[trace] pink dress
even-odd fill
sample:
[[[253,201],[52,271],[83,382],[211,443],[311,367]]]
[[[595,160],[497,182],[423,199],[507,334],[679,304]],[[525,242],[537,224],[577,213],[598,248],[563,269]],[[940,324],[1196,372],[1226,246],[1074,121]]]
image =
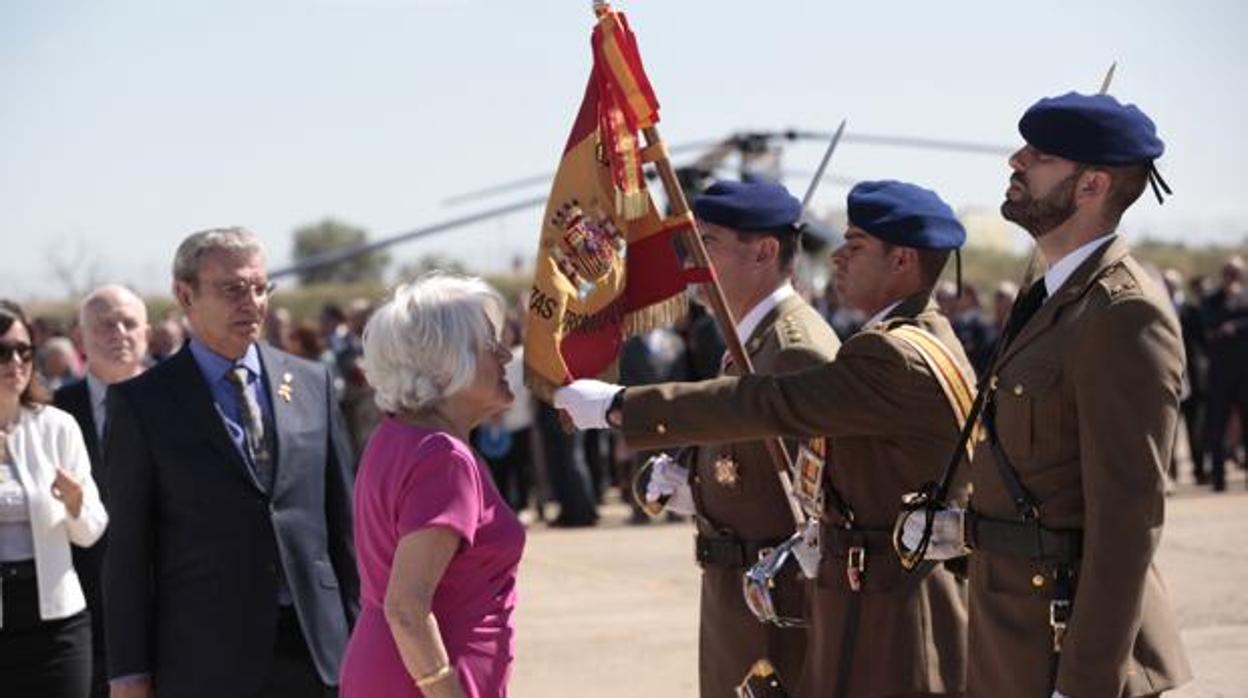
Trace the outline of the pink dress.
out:
[[[362,457],[355,487],[355,541],[361,585],[361,612],[351,636],[342,667],[340,690],[341,698],[422,697],[403,664],[382,608],[397,544],[404,535],[430,526],[445,527],[462,539],[435,592],[432,606],[449,658],[468,696],[483,698],[504,697],[514,655],[512,613],[514,608],[516,573],[525,541],[524,529],[495,488],[488,471],[467,445],[445,432],[433,431],[386,417],[373,434]]]

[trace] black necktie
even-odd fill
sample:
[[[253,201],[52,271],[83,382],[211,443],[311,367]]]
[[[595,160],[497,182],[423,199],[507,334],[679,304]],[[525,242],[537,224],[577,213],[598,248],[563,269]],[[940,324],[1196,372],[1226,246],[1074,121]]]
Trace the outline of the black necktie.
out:
[[[1046,282],[1041,278],[1036,281],[1017,299],[1008,319],[1004,332],[1003,342],[1008,345],[1042,306],[1047,296]]]

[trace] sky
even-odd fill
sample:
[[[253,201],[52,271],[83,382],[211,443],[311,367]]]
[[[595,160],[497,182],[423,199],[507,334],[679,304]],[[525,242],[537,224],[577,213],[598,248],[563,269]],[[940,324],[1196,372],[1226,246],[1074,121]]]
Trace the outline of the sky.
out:
[[[554,170],[590,69],[591,3],[587,0],[504,2],[489,0],[181,0],[3,0],[0,17],[0,296],[24,299],[65,293],[55,268],[77,268],[151,292],[167,288],[173,250],[186,234],[209,227],[243,224],[259,234],[275,267],[289,260],[292,229],[330,216],[363,227],[376,239],[546,192],[540,186],[456,207],[442,202],[457,193]],[[1126,0],[1026,3],[991,0],[916,2],[639,0],[615,4],[628,14],[662,107],[660,129],[669,144],[723,137],[746,128],[830,130],[848,118],[847,132],[950,139],[1016,146],[1018,117],[1036,99],[1073,90],[1095,92],[1111,62],[1119,62],[1111,93],[1151,114],[1168,149],[1158,165],[1176,193],[1161,207],[1147,193],[1122,223],[1128,237],[1234,244],[1248,237],[1248,201],[1236,166],[1248,160],[1248,2]],[[1004,158],[846,143],[834,154],[829,173],[856,179],[898,178],[933,188],[959,210],[997,208],[1009,174]],[[392,249],[397,263],[439,253],[483,272],[503,269],[535,253],[541,210],[535,208]],[[824,144],[810,142],[785,149],[785,167],[813,172]],[[817,211],[843,207],[846,187],[827,183],[815,198]],[[788,182],[800,194],[806,181]]]

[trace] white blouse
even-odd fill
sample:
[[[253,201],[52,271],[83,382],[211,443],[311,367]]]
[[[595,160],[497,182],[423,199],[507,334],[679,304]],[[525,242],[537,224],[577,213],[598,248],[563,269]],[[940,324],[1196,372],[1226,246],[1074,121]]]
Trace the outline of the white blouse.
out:
[[[70,542],[88,548],[101,537],[108,523],[108,517],[92,477],[89,457],[77,421],[69,414],[50,405],[32,408],[23,407],[18,421],[7,439],[8,451],[27,497],[34,546],[41,620],[66,618],[85,609],[86,603],[71,557]],[[83,499],[78,518],[71,517],[65,506],[51,495],[58,465],[69,472],[81,484]]]

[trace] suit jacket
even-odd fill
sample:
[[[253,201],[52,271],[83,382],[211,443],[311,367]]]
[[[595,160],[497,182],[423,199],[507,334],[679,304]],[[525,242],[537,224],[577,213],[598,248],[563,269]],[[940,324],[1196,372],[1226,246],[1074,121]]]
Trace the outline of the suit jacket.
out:
[[[939,383],[919,353],[886,331],[898,324],[915,324],[936,336],[968,373],[970,365],[948,322],[925,292],[904,300],[881,326],[859,332],[844,343],[834,361],[796,373],[719,379],[695,384],[673,384],[625,390],[623,428],[628,442],[649,446],[681,441],[747,440],[782,434],[831,437],[831,458],[824,475],[848,502],[862,528],[879,531],[892,529],[902,495],[935,478],[957,445],[959,431],[952,411]],[[851,697],[956,692],[963,689],[966,655],[966,586],[944,567],[929,568],[922,574],[903,574],[890,545],[869,547],[864,590],[851,592],[846,579],[846,557],[826,552],[814,593],[810,645],[801,695],[831,696],[843,672],[848,672],[848,692]],[[847,629],[846,610],[853,594],[861,605],[852,658],[848,667],[840,666]],[[829,506],[830,524],[838,523]],[[965,498],[964,485],[954,495]]]
[[[279,573],[283,575],[316,668],[325,684],[336,684],[348,633],[358,608],[358,580],[352,545],[351,454],[326,367],[260,345],[260,356],[274,420],[276,477],[271,495],[263,489],[229,437],[189,346],[137,378],[110,387],[108,398],[108,431],[104,450],[114,519],[105,571],[106,621],[111,676],[150,673],[161,696],[235,696],[256,694],[265,685],[272,664],[278,611]]]
[[[783,629],[759,623],[744,603],[741,586],[744,568],[706,565],[702,574],[699,655],[701,696],[729,696],[757,659],[768,657],[788,686],[798,685],[806,652],[806,629]],[[731,536],[751,541],[783,540],[794,533],[794,521],[763,441],[717,444],[700,448],[690,478],[699,512],[699,533],[712,537]],[[831,361],[840,345],[839,339],[818,313],[797,296],[789,296],[765,316],[744,344],[756,372],[764,374],[785,373]],[[782,614],[806,616],[804,583],[795,574],[784,577],[775,592]],[[716,461],[735,463],[735,478],[716,477]],[[725,372],[730,375],[740,375],[741,368],[733,364]],[[795,443],[788,443],[789,454],[796,454]]]
[[[107,696],[106,645],[103,620],[102,574],[108,534],[107,529],[92,547],[84,548],[75,545],[71,547],[73,565],[78,575],[91,616],[93,665],[92,676],[92,696]],[[54,392],[54,405],[72,415],[80,427],[90,461],[92,478],[97,485],[102,503],[108,510],[107,483],[87,380],[84,379],[60,388]]]
[[[1190,673],[1163,583],[1152,562],[1164,522],[1165,478],[1176,430],[1183,369],[1182,336],[1167,296],[1134,259],[1121,239],[1115,239],[1089,257],[1036,313],[1004,351],[997,367],[996,421],[1001,447],[1030,493],[1040,504],[1040,520],[1047,528],[1083,530],[1083,557],[1075,572],[1074,604],[1057,671],[1057,689],[1070,696],[1152,695],[1187,680]],[[971,558],[971,641],[970,694],[977,696],[1049,696],[1052,637],[1048,615],[1053,586],[1042,564],[979,550]],[[1017,515],[988,443],[980,443],[973,460],[973,508],[989,517],[1017,520]]]

